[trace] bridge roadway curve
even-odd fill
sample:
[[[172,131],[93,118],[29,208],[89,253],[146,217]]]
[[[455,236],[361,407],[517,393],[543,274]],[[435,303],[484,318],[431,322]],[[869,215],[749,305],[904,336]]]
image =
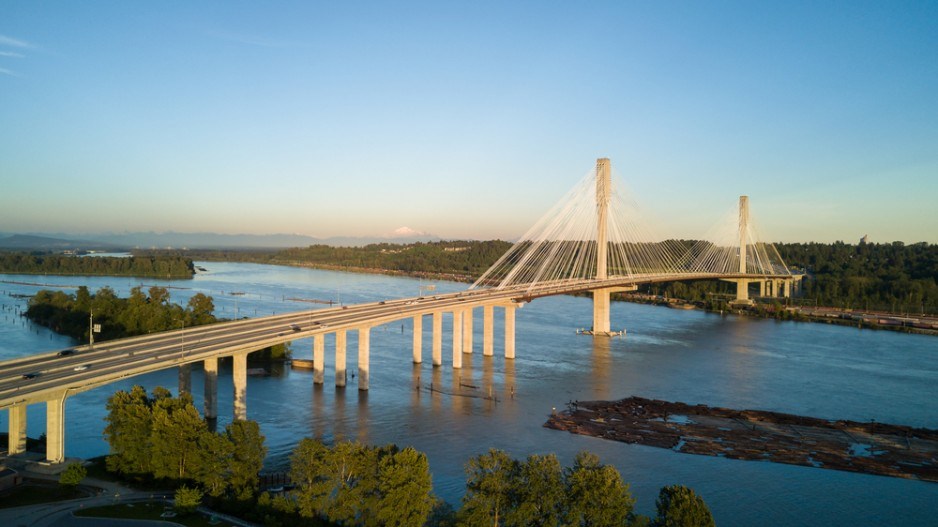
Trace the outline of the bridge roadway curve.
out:
[[[213,358],[254,351],[300,338],[378,325],[417,316],[490,305],[527,302],[540,297],[666,281],[712,279],[786,279],[791,275],[763,276],[702,273],[672,274],[637,275],[599,280],[567,281],[498,289],[477,289],[432,296],[408,298],[313,310],[307,310],[252,319],[243,319],[97,343],[93,347],[86,345],[0,362],[0,409],[18,405],[42,402],[58,396],[68,396],[125,378]]]

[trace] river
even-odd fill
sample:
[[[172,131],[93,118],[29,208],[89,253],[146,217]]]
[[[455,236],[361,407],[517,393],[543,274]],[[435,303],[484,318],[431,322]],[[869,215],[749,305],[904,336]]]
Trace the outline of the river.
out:
[[[249,377],[247,396],[248,418],[259,421],[269,448],[267,470],[285,470],[290,451],[302,436],[415,446],[429,456],[436,494],[456,505],[464,492],[464,464],[469,457],[492,448],[504,449],[518,459],[533,453],[556,453],[567,466],[579,450],[591,450],[619,469],[637,500],[638,512],[652,515],[660,486],[678,483],[693,487],[709,504],[719,525],[935,525],[938,484],[797,466],[681,454],[669,450],[611,442],[542,428],[549,413],[572,400],[615,399],[632,395],[698,404],[777,411],[831,419],[871,420],[938,429],[938,338],[810,323],[782,322],[616,302],[612,308],[612,329],[627,328],[627,336],[601,340],[575,333],[591,322],[591,299],[565,296],[538,299],[517,311],[517,359],[507,362],[501,355],[501,309],[496,309],[496,357],[482,357],[481,309],[475,311],[474,354],[464,356],[461,371],[450,368],[450,316],[444,316],[444,367],[434,369],[430,362],[431,323],[424,322],[424,364],[411,364],[411,322],[407,320],[372,329],[370,392],[358,392],[353,378],[345,390],[334,388],[332,338],[326,338],[326,386],[313,386],[311,372],[276,368],[271,377]],[[66,347],[73,342],[21,318],[28,296],[42,288],[88,286],[92,293],[106,284],[123,296],[135,285],[170,285],[172,302],[183,304],[197,291],[213,296],[219,317],[259,316],[314,308],[320,305],[290,299],[336,300],[353,303],[418,295],[421,285],[436,284],[438,292],[460,291],[466,284],[254,264],[197,262],[207,270],[191,280],[168,281],[121,278],[0,275],[0,360]],[[176,387],[176,370],[164,370],[75,395],[66,404],[66,456],[89,457],[108,452],[102,436],[105,400],[116,390],[136,385]],[[231,422],[231,365],[221,365],[219,379],[219,427]],[[28,411],[28,434],[34,438],[45,431],[45,405],[32,405]],[[294,357],[311,359],[311,338],[293,342]],[[201,409],[202,377],[195,367],[192,387],[197,406]],[[356,332],[349,332],[349,372],[355,372]],[[0,411],[0,429],[7,430],[8,414]]]

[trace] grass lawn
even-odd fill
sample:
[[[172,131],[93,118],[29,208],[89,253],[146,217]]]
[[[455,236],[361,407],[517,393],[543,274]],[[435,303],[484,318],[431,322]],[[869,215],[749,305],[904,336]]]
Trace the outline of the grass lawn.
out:
[[[177,516],[169,518],[164,518],[159,515],[171,509],[162,502],[151,502],[149,503],[121,504],[83,509],[75,512],[75,516],[126,519],[162,520],[169,521],[192,527],[221,527],[232,526],[232,524],[222,521],[211,523],[209,517],[196,513],[186,516]]]

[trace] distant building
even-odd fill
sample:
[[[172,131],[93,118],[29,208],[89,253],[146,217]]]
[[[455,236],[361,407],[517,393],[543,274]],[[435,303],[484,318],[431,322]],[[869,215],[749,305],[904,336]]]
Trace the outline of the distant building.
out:
[[[862,236],[859,243],[861,244],[865,244],[868,243],[868,234],[867,236],[866,234]]]

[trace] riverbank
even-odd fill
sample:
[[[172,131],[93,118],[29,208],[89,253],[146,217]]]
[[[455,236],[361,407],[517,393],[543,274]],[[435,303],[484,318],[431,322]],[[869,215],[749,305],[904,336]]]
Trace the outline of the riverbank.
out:
[[[572,402],[566,411],[553,414],[544,425],[548,428],[610,440],[669,449],[683,453],[790,464],[927,481],[938,483],[938,430],[872,422],[833,421],[782,413],[752,410],[741,410],[632,397],[616,401]]]

